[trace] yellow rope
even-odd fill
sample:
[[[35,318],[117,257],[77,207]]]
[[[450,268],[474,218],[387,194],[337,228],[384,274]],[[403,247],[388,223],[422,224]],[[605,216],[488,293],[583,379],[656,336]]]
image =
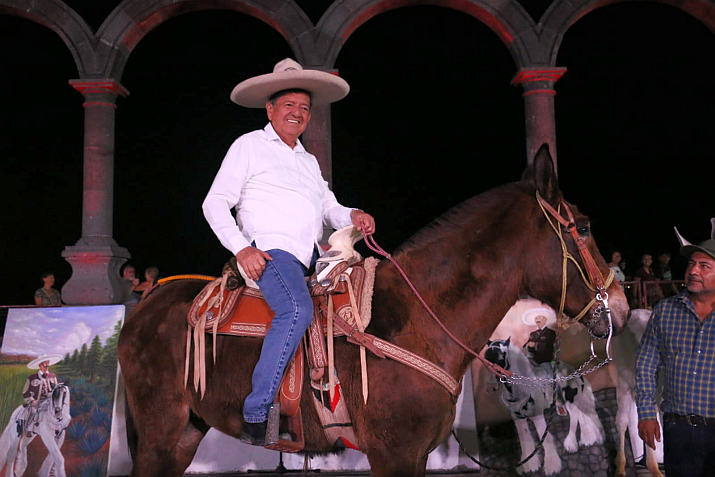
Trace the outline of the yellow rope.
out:
[[[192,274],[183,274],[181,275],[175,275],[168,277],[160,279],[156,282],[160,285],[163,285],[172,281],[188,279],[194,279],[208,281],[214,281],[217,277],[208,276],[204,275]]]

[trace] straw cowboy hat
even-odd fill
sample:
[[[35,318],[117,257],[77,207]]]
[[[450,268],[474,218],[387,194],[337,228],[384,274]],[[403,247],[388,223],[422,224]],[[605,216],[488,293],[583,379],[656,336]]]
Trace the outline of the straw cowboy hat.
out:
[[[308,91],[311,95],[311,105],[318,105],[328,104],[344,98],[348,93],[350,88],[345,80],[333,74],[316,70],[306,70],[298,63],[290,58],[286,58],[275,65],[272,73],[256,76],[243,81],[234,88],[230,96],[232,101],[242,106],[252,108],[263,108],[270,97],[277,92],[288,89],[302,89]]]
[[[27,364],[27,367],[31,369],[39,369],[40,364],[45,361],[49,361],[49,366],[53,365],[63,360],[63,356],[59,354],[42,354]]]
[[[522,316],[522,321],[526,324],[530,326],[536,326],[535,319],[536,316],[543,315],[547,320],[547,324],[555,322],[556,318],[555,312],[551,308],[540,307],[536,308],[532,308],[524,312]]]
[[[711,238],[697,245],[694,245],[682,237],[676,226],[674,228],[676,235],[681,245],[680,251],[681,255],[688,257],[698,251],[706,254],[715,259],[715,218],[711,218]]]

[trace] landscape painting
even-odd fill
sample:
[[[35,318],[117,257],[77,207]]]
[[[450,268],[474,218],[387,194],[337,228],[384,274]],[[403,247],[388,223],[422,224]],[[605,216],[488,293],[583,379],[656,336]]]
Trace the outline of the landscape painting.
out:
[[[43,475],[91,477],[105,477],[107,472],[117,376],[117,343],[125,312],[125,306],[112,306],[29,308],[11,308],[8,313],[0,354],[0,474],[4,476],[10,465],[16,474],[28,476]]]

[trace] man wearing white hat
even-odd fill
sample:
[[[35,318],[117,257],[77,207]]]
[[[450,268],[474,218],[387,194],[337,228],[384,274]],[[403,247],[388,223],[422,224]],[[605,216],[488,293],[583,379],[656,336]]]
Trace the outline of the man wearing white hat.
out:
[[[31,369],[37,369],[38,371],[28,377],[23,390],[23,397],[26,403],[35,406],[42,397],[52,392],[57,383],[57,376],[49,371],[49,366],[55,364],[63,359],[61,355],[57,354],[43,354],[26,365]]]
[[[663,377],[662,402],[659,409],[663,412],[663,432],[665,472],[668,477],[703,477],[713,475],[715,460],[715,220],[713,217],[711,238],[697,245],[691,244],[675,230],[681,245],[680,253],[688,259],[685,275],[686,289],[679,294],[662,300],[655,305],[641,340],[636,360],[636,380],[635,395],[639,418],[639,435],[649,447],[655,449],[655,441],[662,440],[657,415],[656,389],[659,376]]]
[[[22,419],[17,424],[19,433],[25,426],[25,422],[29,425],[37,414],[37,408],[38,404],[43,397],[51,394],[54,388],[58,383],[56,375],[49,371],[49,366],[55,364],[64,358],[58,354],[43,354],[38,357],[27,364],[27,368],[39,370],[37,372],[30,375],[27,379],[23,389],[23,397],[25,401],[26,410]]]
[[[346,81],[332,74],[314,70],[304,70],[301,65],[290,59],[285,59],[275,65],[273,73],[253,77],[238,84],[231,93],[231,99],[239,105],[252,108],[266,108],[269,124],[263,129],[248,133],[238,138],[230,148],[203,204],[204,216],[222,244],[235,255],[239,265],[245,275],[256,282],[275,315],[264,341],[260,358],[253,373],[252,391],[245,401],[243,414],[246,424],[241,441],[255,445],[264,445],[268,414],[285,368],[312,319],[313,306],[304,278],[310,273],[319,254],[323,223],[337,229],[352,224],[367,234],[375,233],[375,222],[372,216],[358,209],[352,209],[340,205],[322,177],[316,158],[305,150],[299,139],[310,121],[312,106],[332,103],[345,97],[350,89]],[[235,219],[231,213],[233,207],[236,211]]]
[[[555,321],[555,312],[547,308],[533,308],[528,310],[521,316],[525,324],[538,327],[535,331],[531,332],[527,343],[525,346],[531,354],[531,357],[536,364],[551,363],[554,357],[554,348],[556,337],[556,332],[546,326],[550,318],[552,322]]]

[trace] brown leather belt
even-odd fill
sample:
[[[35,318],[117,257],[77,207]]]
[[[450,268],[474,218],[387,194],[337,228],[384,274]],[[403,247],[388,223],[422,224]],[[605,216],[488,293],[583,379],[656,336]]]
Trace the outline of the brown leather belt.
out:
[[[677,414],[667,412],[669,413],[664,413],[664,420],[677,420],[685,422],[691,426],[696,426],[715,425],[715,418],[707,418],[696,414],[682,415]]]

